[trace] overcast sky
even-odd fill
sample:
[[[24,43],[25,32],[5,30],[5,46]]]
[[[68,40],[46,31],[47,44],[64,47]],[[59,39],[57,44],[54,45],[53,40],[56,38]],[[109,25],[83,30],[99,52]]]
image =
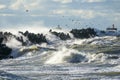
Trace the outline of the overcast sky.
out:
[[[0,0],[0,28],[4,28],[9,27],[9,28],[25,26],[39,25],[37,26],[55,27],[58,25],[59,25],[64,28],[80,28],[93,27],[101,29],[104,29],[111,26],[114,23],[116,27],[120,29],[120,0]]]

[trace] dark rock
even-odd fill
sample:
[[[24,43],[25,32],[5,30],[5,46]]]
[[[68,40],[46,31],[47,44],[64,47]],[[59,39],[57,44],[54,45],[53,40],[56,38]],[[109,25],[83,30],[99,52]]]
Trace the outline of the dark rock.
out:
[[[79,38],[83,39],[84,38],[88,38],[97,36],[96,32],[93,30],[95,29],[89,28],[85,29],[73,29],[69,32],[72,33],[75,38]]]
[[[23,46],[27,45],[27,41],[24,41],[22,36],[18,37],[16,35],[16,40],[17,40],[22,43]]]
[[[4,38],[1,37],[0,40],[0,45],[2,43]]]
[[[62,40],[66,40],[70,39],[70,35],[68,33],[66,34],[62,32],[60,32],[52,31],[50,28],[50,31],[48,32],[50,32],[54,35],[58,37]]]
[[[8,58],[12,51],[12,49],[8,47],[4,44],[3,45],[3,40],[5,44],[6,40],[7,42],[8,40],[12,35],[13,37],[12,33],[8,32],[0,32],[0,60],[3,59],[4,59]]]
[[[103,34],[107,33],[104,31],[103,31],[99,31]]]
[[[37,34],[31,33],[27,31],[24,33],[22,34],[27,37],[31,43],[35,44],[39,44],[44,42],[47,43],[47,41],[46,37],[42,34]],[[22,37],[18,39],[19,41],[23,42],[23,41]]]
[[[7,39],[14,35],[11,34],[13,33],[7,32],[0,32],[0,43],[2,43],[4,41],[5,42],[9,40]]]
[[[0,59],[3,59],[8,58],[12,50],[12,49],[8,47],[4,44],[0,44]]]
[[[9,58],[13,59],[14,57],[13,56],[9,56]]]

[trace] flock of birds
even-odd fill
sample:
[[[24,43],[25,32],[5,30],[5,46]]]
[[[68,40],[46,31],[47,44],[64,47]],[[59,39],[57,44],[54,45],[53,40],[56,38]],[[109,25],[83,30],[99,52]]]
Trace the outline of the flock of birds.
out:
[[[71,18],[67,18],[66,16],[61,16],[64,20],[66,17],[69,22],[70,24],[71,22],[74,26],[81,27],[87,27],[85,28],[90,27],[94,25],[92,22],[87,23],[83,23],[85,24],[84,26],[80,19],[76,18],[78,19],[73,18],[75,19]],[[66,24],[62,26],[69,27],[71,26],[69,24]],[[27,12],[27,13],[31,11],[27,9],[24,11]],[[60,23],[59,25],[58,23],[57,27],[61,27]],[[100,25],[99,23],[98,25]]]
[[[58,23],[57,27],[56,28],[61,28],[61,26],[66,27],[68,28],[72,26],[74,26],[78,28],[81,28],[81,27],[88,28],[88,27],[93,27],[93,26],[100,26],[101,24],[96,24],[96,25],[91,22],[85,23],[82,22],[80,19],[77,18],[76,19],[74,18],[74,19],[69,17],[66,17],[66,16],[61,16],[61,18],[59,18],[63,20],[66,19],[66,22],[65,22],[66,24],[61,25]],[[28,13],[29,12],[30,13],[30,10],[28,9],[25,10],[26,13]],[[71,23],[71,24],[67,24],[67,22]],[[72,24],[72,25],[71,25]]]
[[[64,24],[61,26],[64,26],[68,28],[72,25],[71,24],[73,25],[71,26],[74,26],[78,28],[84,27],[85,28],[96,26],[101,26],[101,24],[96,24],[95,26],[94,22],[90,22],[86,23],[81,20],[78,18],[72,18],[64,16],[61,17],[63,18],[59,18],[63,20],[66,19],[66,22],[64,23],[70,22],[68,23],[72,23],[70,24]],[[57,27],[60,27],[60,25],[57,25]]]

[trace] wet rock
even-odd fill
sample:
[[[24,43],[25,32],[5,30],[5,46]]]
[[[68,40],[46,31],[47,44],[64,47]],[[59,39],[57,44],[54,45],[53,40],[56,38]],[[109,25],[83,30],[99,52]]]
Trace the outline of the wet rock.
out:
[[[24,33],[22,34],[27,37],[30,42],[34,44],[47,43],[47,41],[46,37],[42,34],[37,34],[31,33],[27,31]],[[22,38],[18,40],[21,40],[23,43],[22,37],[20,37]]]
[[[93,28],[89,28],[85,29],[73,29],[69,32],[72,33],[75,38],[79,38],[83,39],[84,38],[88,38],[97,36],[97,35]]]
[[[58,37],[62,40],[66,40],[70,39],[70,35],[68,33],[66,34],[62,32],[60,32],[52,31],[50,28],[50,31],[48,32],[50,32],[54,35]]]
[[[8,58],[12,51],[12,49],[8,47],[4,44],[2,43],[5,42],[3,43],[7,42],[10,37],[13,36],[10,32],[0,32],[0,60],[3,59],[4,59]]]
[[[1,36],[0,41],[0,45],[3,41],[3,38]]]
[[[10,37],[14,36],[12,33],[8,32],[0,32],[0,43],[4,42],[2,41],[7,42],[8,41]]]
[[[20,33],[24,36],[13,35],[12,33],[8,32],[0,32],[0,42],[1,44],[4,40],[4,44],[5,43],[12,38],[14,38],[20,42],[23,44],[21,45],[25,45],[24,46],[28,44],[28,42],[31,42],[33,44],[39,44],[44,42],[47,43],[47,41],[46,37],[42,34],[37,34],[31,33],[27,31],[24,33],[20,31],[18,32]],[[28,41],[24,41],[23,36],[27,37],[28,39]]]
[[[10,54],[12,51],[12,49],[8,47],[4,44],[0,44],[0,60],[3,59],[8,58]]]

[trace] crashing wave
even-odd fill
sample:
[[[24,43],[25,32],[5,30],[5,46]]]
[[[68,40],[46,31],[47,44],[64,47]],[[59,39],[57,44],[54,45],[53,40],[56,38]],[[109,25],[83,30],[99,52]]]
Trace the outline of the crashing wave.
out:
[[[28,31],[24,32],[18,32],[18,34],[14,35],[15,34],[5,32],[0,34],[1,37],[0,38],[2,40],[0,44],[4,44],[8,47],[12,49],[12,53],[10,54],[8,58],[11,56],[14,58],[25,56],[34,56],[39,55],[34,53],[38,53],[42,55],[43,57],[40,58],[44,58],[43,61],[44,64],[52,64],[71,63],[84,63],[99,62],[103,62],[109,60],[119,59],[119,55],[118,57],[115,56],[120,53],[119,52],[120,49],[119,48],[120,40],[118,36],[103,36],[96,34],[97,32],[96,30],[89,28],[87,29],[74,29],[69,32],[69,31],[60,30],[54,31],[56,30],[48,30],[48,32],[44,33],[33,33]],[[80,36],[83,34],[84,34],[84,36]],[[42,53],[46,53],[47,54],[42,54]],[[116,55],[112,55],[115,54],[117,54]],[[112,53],[114,54],[111,54]]]

